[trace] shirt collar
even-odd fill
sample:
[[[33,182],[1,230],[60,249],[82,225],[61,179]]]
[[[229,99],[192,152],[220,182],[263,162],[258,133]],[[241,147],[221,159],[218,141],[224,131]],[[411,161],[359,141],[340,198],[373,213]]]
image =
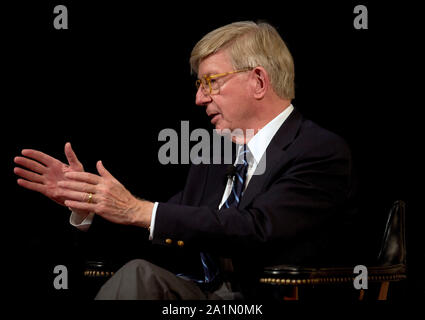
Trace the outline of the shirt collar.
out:
[[[256,133],[247,145],[256,163],[259,163],[270,142],[278,130],[295,108],[291,104],[283,111]]]

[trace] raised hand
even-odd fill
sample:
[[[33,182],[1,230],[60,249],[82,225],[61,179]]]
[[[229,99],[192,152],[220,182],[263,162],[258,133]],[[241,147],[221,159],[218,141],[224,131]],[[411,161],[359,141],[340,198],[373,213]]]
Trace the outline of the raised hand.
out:
[[[68,181],[62,181],[58,183],[61,188],[60,194],[62,198],[66,198],[65,205],[75,210],[83,210],[89,212],[93,212],[114,223],[129,225],[134,225],[147,228],[150,224],[151,216],[154,203],[143,200],[137,199],[115,178],[105,169],[101,161],[98,161],[97,168],[99,175],[83,172],[71,172],[64,174]]]
[[[58,182],[66,180],[65,173],[70,172],[84,172],[83,166],[72,149],[71,144],[66,142],[65,147],[65,152],[69,165],[66,164],[44,153],[33,149],[25,149],[21,152],[23,156],[18,156],[14,158],[14,162],[22,167],[14,167],[14,173],[22,178],[17,180],[17,183],[24,188],[38,192],[58,203],[65,206],[65,199],[61,194]]]

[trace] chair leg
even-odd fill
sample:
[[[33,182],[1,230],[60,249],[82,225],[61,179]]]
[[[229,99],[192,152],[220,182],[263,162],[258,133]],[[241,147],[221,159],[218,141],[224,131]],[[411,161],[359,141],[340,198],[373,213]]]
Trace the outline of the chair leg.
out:
[[[292,295],[290,296],[285,296],[282,298],[286,301],[300,300],[299,299],[299,293],[298,286],[294,286],[292,289]]]
[[[382,281],[380,288],[378,296],[378,300],[387,300],[387,296],[389,287],[389,281],[384,281],[383,283]]]
[[[365,294],[365,290],[363,289],[361,289],[359,293],[358,301],[359,299],[359,301],[363,301],[364,299]]]

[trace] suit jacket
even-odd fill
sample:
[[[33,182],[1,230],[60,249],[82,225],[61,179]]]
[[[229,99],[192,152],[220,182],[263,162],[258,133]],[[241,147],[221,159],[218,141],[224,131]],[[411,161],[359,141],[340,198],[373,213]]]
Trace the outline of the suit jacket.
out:
[[[226,169],[228,165],[200,164],[191,166],[184,189],[166,203],[160,203],[157,210],[153,243],[182,249],[187,247],[194,251],[206,251],[233,259],[236,274],[249,277],[266,265],[287,264],[346,264],[350,257],[350,248],[355,242],[351,236],[351,224],[355,218],[356,210],[354,202],[355,186],[352,167],[351,153],[343,139],[306,119],[295,109],[274,136],[266,150],[266,157],[260,161],[266,161],[266,172],[261,175],[253,175],[238,208],[218,209],[226,184]]]
[[[191,165],[184,189],[165,203],[160,203],[157,210],[153,242],[148,241],[148,230],[113,224],[96,216],[88,234],[83,235],[91,238],[87,242],[92,244],[87,254],[91,259],[112,259],[112,265],[118,267],[132,258],[144,258],[177,273],[181,272],[201,277],[203,272],[199,251],[206,251],[216,255],[233,259],[235,280],[242,284],[241,290],[246,293],[255,287],[256,275],[265,266],[284,264],[333,265],[360,264],[352,254],[358,238],[353,227],[357,212],[354,200],[355,188],[350,150],[343,139],[306,119],[295,109],[276,133],[266,150],[265,171],[263,175],[253,175],[238,208],[217,210],[225,189],[227,164]],[[119,256],[110,253],[113,247]]]

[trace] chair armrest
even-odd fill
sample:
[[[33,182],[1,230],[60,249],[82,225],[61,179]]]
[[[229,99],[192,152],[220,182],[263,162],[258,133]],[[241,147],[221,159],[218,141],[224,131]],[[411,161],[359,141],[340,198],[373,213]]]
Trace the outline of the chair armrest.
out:
[[[260,280],[261,283],[275,285],[311,285],[333,283],[352,283],[357,274],[353,273],[354,267],[319,267],[321,268],[289,265],[280,265],[276,266],[268,267],[263,270],[263,274]],[[376,266],[368,267],[368,281],[398,281],[406,278],[406,266],[402,264],[398,265],[384,266]]]
[[[105,262],[101,261],[86,261],[84,271],[84,275],[85,277],[94,278],[108,278],[114,274],[114,272]]]

